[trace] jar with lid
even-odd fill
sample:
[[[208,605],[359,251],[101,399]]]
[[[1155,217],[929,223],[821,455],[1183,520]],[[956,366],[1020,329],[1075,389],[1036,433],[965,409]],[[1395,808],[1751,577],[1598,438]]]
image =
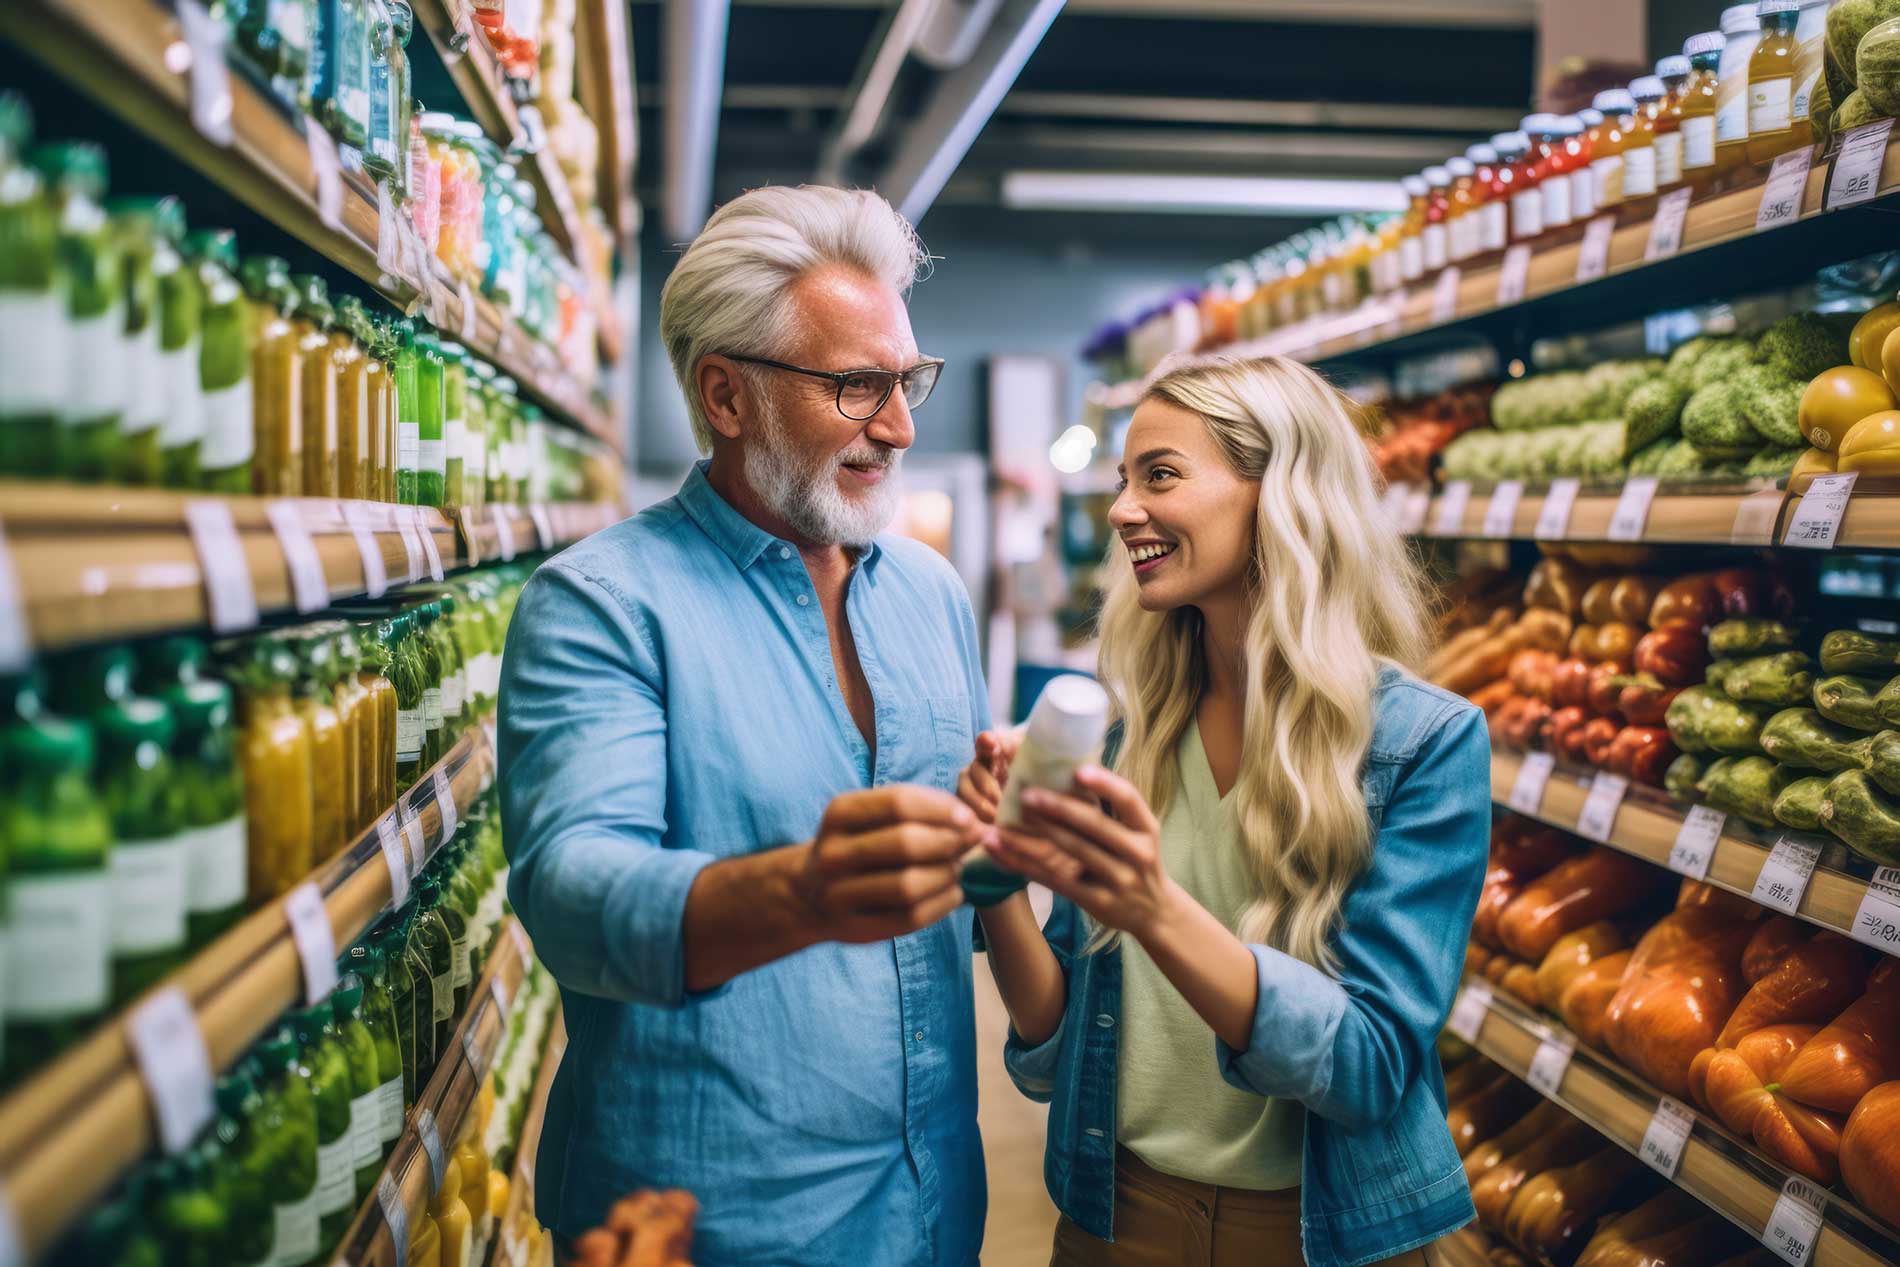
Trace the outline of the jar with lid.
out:
[[[252,333],[251,371],[254,407],[254,484],[261,495],[294,496],[302,494],[302,346],[300,334],[289,317],[296,300],[284,260],[271,256],[254,256],[244,261],[242,275],[249,302],[249,320]]]
[[[377,750],[375,707],[359,678],[361,653],[351,627],[341,622],[327,622],[322,628],[330,646],[329,688],[344,735],[344,778],[341,794],[343,837],[346,842],[373,820],[379,807],[373,804],[370,776]]]
[[[205,434],[199,449],[200,486],[211,493],[244,494],[253,491],[255,440],[252,359],[251,311],[237,277],[238,263],[235,236],[230,229],[191,232],[185,240],[185,253],[192,262],[203,298],[200,381]]]
[[[1493,198],[1505,204],[1508,210],[1509,239],[1512,243],[1532,240],[1542,231],[1541,196],[1536,194],[1531,166],[1528,162],[1528,137],[1520,132],[1494,134],[1491,142],[1499,157],[1494,173]]]
[[[1477,166],[1467,157],[1460,155],[1448,158],[1444,166],[1451,177],[1451,186],[1448,195],[1447,225],[1448,259],[1455,263],[1461,263],[1477,253],[1477,208],[1479,196],[1476,192]]]
[[[1690,74],[1684,89],[1681,113],[1682,159],[1684,178],[1699,195],[1709,188],[1717,174],[1718,73],[1726,38],[1720,30],[1693,35],[1684,43],[1684,54],[1690,62]]]
[[[353,296],[343,296],[336,303],[337,321],[331,332],[338,370],[339,434],[339,463],[338,496],[365,500],[378,496],[376,474],[381,456],[381,422],[387,385],[381,362],[370,352],[375,335],[362,304]]]
[[[1638,204],[1637,211],[1656,195],[1658,184],[1655,117],[1667,94],[1660,78],[1653,76],[1641,76],[1631,83],[1629,90],[1634,106],[1628,129],[1628,139],[1624,154],[1624,192],[1626,204]]]
[[[124,1002],[160,979],[183,961],[187,948],[188,842],[182,788],[173,771],[170,750],[177,732],[170,707],[151,697],[128,694],[94,714],[100,740],[99,785],[113,823],[114,841],[110,853],[113,1001]]]
[[[1566,228],[1573,220],[1569,159],[1564,147],[1559,116],[1547,113],[1528,115],[1522,124],[1532,143],[1532,159],[1541,202],[1544,231]]]
[[[113,472],[109,475],[115,482],[136,486],[156,486],[161,472],[158,440],[164,402],[159,373],[159,309],[156,258],[160,249],[157,225],[157,198],[115,197],[109,201],[110,221],[123,253],[124,310],[125,318],[119,361],[125,404]],[[176,265],[176,251],[168,252]]]
[[[1665,95],[1657,104],[1651,116],[1654,127],[1658,193],[1666,193],[1684,182],[1684,139],[1682,131],[1683,108],[1692,71],[1691,64],[1686,56],[1674,55],[1659,59],[1655,73],[1664,86]]]
[[[63,323],[68,354],[61,394],[60,473],[70,479],[95,482],[110,479],[115,469],[125,402],[121,381],[120,356],[124,325],[124,249],[100,203],[108,181],[105,152],[95,143],[70,142],[40,145],[33,159],[52,192],[58,218],[57,249],[67,283]]]
[[[326,860],[347,844],[345,802],[348,795],[348,739],[332,688],[335,675],[333,648],[321,632],[298,637],[291,647],[298,668],[292,686],[294,705],[311,738],[311,810],[313,863]]]
[[[1750,163],[1766,167],[1779,155],[1810,143],[1811,133],[1805,114],[1797,121],[1794,110],[1795,33],[1800,17],[1801,0],[1758,0],[1758,38],[1749,62],[1748,133],[1744,154]]]
[[[276,639],[257,638],[237,646],[227,674],[238,686],[238,757],[243,776],[248,847],[248,883],[252,903],[258,906],[287,892],[306,877],[316,862],[312,846],[314,769],[310,731],[292,699],[291,686],[299,671],[296,656]]]
[[[61,415],[66,390],[69,335],[66,280],[60,247],[58,214],[48,182],[22,158],[33,128],[26,102],[11,93],[0,94],[0,322],[5,324],[0,341],[0,474],[47,477],[57,474]]]
[[[1750,131],[1751,95],[1750,83],[1752,58],[1761,36],[1756,3],[1731,5],[1722,11],[1719,24],[1725,38],[1719,62],[1716,117],[1716,174],[1718,178],[1732,173],[1747,163],[1747,145]]]
[[[388,676],[390,657],[385,631],[371,624],[358,624],[354,630],[358,651],[358,681],[368,696],[376,715],[372,725],[376,745],[367,768],[366,791],[371,820],[396,801],[395,777],[398,714],[397,691]]]
[[[1422,266],[1426,276],[1445,268],[1449,258],[1448,230],[1449,200],[1451,177],[1446,167],[1435,166],[1425,169],[1422,175],[1428,187],[1423,223],[1420,234]]]
[[[1401,278],[1406,282],[1417,281],[1425,272],[1422,237],[1431,187],[1421,174],[1404,176],[1400,182],[1402,190],[1408,198],[1408,205],[1403,214],[1401,235],[1399,245]]]
[[[1481,142],[1468,147],[1464,156],[1475,165],[1475,173],[1472,191],[1474,200],[1472,237],[1475,255],[1504,250],[1508,242],[1508,197],[1501,196],[1497,172],[1499,156],[1494,145]]]
[[[1798,142],[1804,145],[1812,142],[1815,130],[1812,115],[1826,60],[1826,29],[1830,0],[1802,0],[1794,36],[1795,40],[1792,113],[1797,131],[1805,128]],[[1824,98],[1817,104],[1828,105]]]
[[[1575,116],[1582,130],[1573,143],[1574,160],[1571,174],[1573,218],[1578,221],[1586,220],[1594,216],[1598,209],[1594,173],[1591,166],[1597,140],[1604,122],[1603,114],[1591,106],[1576,112]]]
[[[187,845],[186,914],[190,946],[203,946],[243,917],[247,889],[244,787],[238,760],[232,691],[226,683],[208,678],[171,684],[159,696],[171,708],[178,730],[173,752],[173,768],[181,789]]]
[[[1608,210],[1619,207],[1625,199],[1625,156],[1630,144],[1635,103],[1627,89],[1612,89],[1597,93],[1593,105],[1606,116],[1595,145],[1592,167],[1598,208]]]
[[[334,497],[338,495],[339,428],[338,415],[338,366],[331,334],[335,316],[323,280],[311,275],[292,276],[295,299],[290,315],[298,334],[302,373],[301,456],[303,496]]]

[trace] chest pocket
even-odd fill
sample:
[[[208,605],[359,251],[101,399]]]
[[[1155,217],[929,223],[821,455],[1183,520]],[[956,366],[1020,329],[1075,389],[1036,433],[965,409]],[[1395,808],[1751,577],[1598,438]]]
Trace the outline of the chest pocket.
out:
[[[936,785],[946,790],[954,790],[958,776],[974,755],[971,701],[967,695],[931,697],[928,701],[931,731],[932,765]]]

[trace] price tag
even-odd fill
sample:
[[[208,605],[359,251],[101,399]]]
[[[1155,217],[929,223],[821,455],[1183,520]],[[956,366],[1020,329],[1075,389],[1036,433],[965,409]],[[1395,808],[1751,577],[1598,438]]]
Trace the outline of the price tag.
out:
[[[1528,273],[1532,252],[1529,243],[1520,243],[1509,248],[1504,255],[1499,272],[1496,304],[1501,307],[1519,302],[1524,298],[1527,288]]]
[[[189,111],[193,126],[207,139],[221,147],[229,147],[234,139],[232,98],[229,71],[225,58],[225,29],[221,19],[212,16],[200,0],[176,0],[175,7],[184,39],[190,51]]]
[[[1461,271],[1456,265],[1440,270],[1433,288],[1431,318],[1432,324],[1442,324],[1453,320],[1457,317],[1458,291],[1461,279]]]
[[[1468,481],[1454,480],[1444,486],[1433,515],[1433,531],[1435,535],[1453,537],[1462,535],[1463,523],[1470,496],[1471,489]]]
[[[0,527],[0,674],[22,673],[28,666],[31,656],[31,641],[27,626],[21,587],[11,553],[6,544],[4,530]],[[4,1267],[5,1259],[0,1259],[0,1267]]]
[[[407,899],[410,883],[410,864],[395,811],[391,811],[379,818],[376,824],[380,849],[389,875],[392,893],[391,907],[400,907]]]
[[[1554,756],[1547,752],[1534,752],[1525,756],[1516,775],[1507,803],[1510,809],[1533,816],[1539,812],[1548,781],[1554,767]]]
[[[215,633],[226,634],[253,628],[258,622],[258,608],[247,557],[228,503],[218,499],[193,499],[184,505],[186,524],[197,554],[207,594],[209,622]]]
[[[507,513],[499,503],[491,503],[489,508],[496,531],[500,558],[504,562],[512,562],[516,555],[516,544],[511,521]]]
[[[419,874],[429,855],[426,837],[417,812],[406,798],[398,803],[397,811],[400,822],[400,832],[405,845],[411,877]]]
[[[1790,1176],[1784,1185],[1761,1237],[1761,1243],[1794,1267],[1804,1267],[1811,1255],[1823,1221],[1826,1197],[1814,1183],[1799,1176]]]
[[[1522,483],[1518,481],[1505,481],[1496,486],[1487,505],[1483,521],[1483,535],[1496,538],[1510,537],[1515,524],[1516,513],[1522,494]]]
[[[557,546],[557,540],[547,507],[544,503],[533,503],[528,508],[531,521],[534,527],[540,548],[544,550],[552,550]],[[1387,502],[1390,503],[1392,490],[1387,491]]]
[[[1430,485],[1420,484],[1409,487],[1405,501],[1400,526],[1404,535],[1416,535],[1423,531],[1431,501]]]
[[[176,1154],[190,1148],[214,1111],[213,1084],[208,1051],[190,1002],[177,986],[163,987],[132,1010],[126,1022],[127,1037],[152,1102],[161,1145],[167,1153]]]
[[[329,996],[337,984],[336,953],[333,930],[319,890],[315,882],[305,882],[290,892],[285,901],[285,910],[302,965],[308,1005],[313,1006]]]
[[[378,220],[377,265],[379,272],[390,278],[400,278],[402,270],[401,255],[400,215],[397,209],[389,185],[379,182],[376,186]]]
[[[1776,157],[1763,191],[1755,226],[1757,232],[1787,224],[1799,218],[1804,201],[1812,147],[1804,146]]]
[[[292,501],[276,500],[266,506],[266,515],[276,535],[289,572],[294,606],[300,614],[320,610],[329,605],[329,587],[320,556],[304,523],[300,507]]]
[[[340,160],[335,140],[315,118],[305,117],[304,129],[315,179],[316,204],[321,224],[334,232],[344,232],[342,211],[344,191]]]
[[[408,1246],[407,1213],[398,1184],[393,1174],[384,1172],[378,1182],[377,1199],[395,1247],[395,1259],[398,1267],[405,1267]]]
[[[438,768],[433,773],[433,784],[436,804],[441,821],[441,836],[444,843],[453,837],[459,821],[456,806],[449,779],[442,769]]]
[[[370,525],[371,513],[363,503],[353,501],[344,503],[345,518],[357,546],[365,578],[365,595],[372,599],[381,598],[387,591],[387,573],[381,547]]]
[[[478,566],[482,561],[477,525],[473,509],[464,505],[457,512],[467,553],[466,564],[471,567]]]
[[[1576,1042],[1575,1037],[1565,1031],[1545,1036],[1534,1054],[1526,1072],[1525,1081],[1547,1096],[1557,1096],[1574,1054]]]
[[[1726,814],[1699,804],[1690,808],[1679,828],[1667,860],[1668,869],[1696,880],[1705,880],[1712,861],[1712,856],[1725,824]]]
[[[510,1009],[511,1003],[508,986],[498,972],[490,978],[490,994],[505,1024],[507,1015]]]
[[[1579,284],[1603,277],[1607,272],[1610,249],[1615,227],[1615,215],[1600,216],[1590,221],[1586,227],[1579,254],[1575,280]]]
[[[445,1172],[446,1160],[438,1127],[433,1113],[427,1106],[416,1109],[415,1127],[430,1167],[430,1192],[431,1198],[438,1192]]]
[[[1673,1179],[1680,1165],[1682,1154],[1695,1122],[1695,1116],[1691,1110],[1674,1098],[1663,1096],[1659,1101],[1639,1148],[1639,1158],[1668,1178]]]
[[[486,1051],[478,1036],[478,1024],[480,1013],[477,1011],[471,1015],[462,1032],[462,1043],[465,1059],[478,1078],[486,1071]]]
[[[1766,488],[1744,497],[1737,506],[1731,529],[1730,544],[1735,546],[1764,547],[1773,545],[1775,532],[1784,498],[1780,488]]]
[[[1628,788],[1628,780],[1624,776],[1607,771],[1599,771],[1593,778],[1589,792],[1578,816],[1576,831],[1582,836],[1600,842],[1607,842],[1612,834],[1614,822]]]
[[[1606,533],[1610,541],[1633,542],[1642,539],[1647,516],[1660,480],[1652,476],[1638,476],[1627,479]]]
[[[1580,480],[1573,478],[1560,478],[1552,481],[1545,494],[1534,530],[1534,537],[1539,540],[1560,540],[1567,537],[1569,522],[1581,485]]]
[[[1764,862],[1753,889],[1753,898],[1756,902],[1793,914],[1797,913],[1809,881],[1820,856],[1821,848],[1818,843],[1785,837],[1780,838]]]
[[[1826,550],[1834,547],[1859,472],[1815,476],[1794,510],[1783,538],[1785,546]]]
[[[405,582],[417,580],[423,573],[424,564],[420,538],[422,534],[412,516],[402,506],[394,508],[396,530],[405,550]]]
[[[1900,868],[1880,867],[1870,882],[1868,889],[1858,908],[1849,932],[1855,939],[1886,953],[1900,955]]]
[[[1894,120],[1888,117],[1847,132],[1833,163],[1827,186],[1825,209],[1830,211],[1870,200],[1878,193],[1881,170]]]
[[[421,510],[416,508],[413,519],[423,551],[427,561],[429,575],[432,581],[439,582],[444,579],[443,566],[433,533],[423,518]]]
[[[1652,221],[1644,257],[1646,262],[1673,256],[1680,250],[1686,213],[1691,201],[1692,189],[1686,185],[1664,196],[1659,202]]]
[[[1494,994],[1493,986],[1487,979],[1475,978],[1466,983],[1458,995],[1445,1026],[1447,1030],[1468,1043],[1475,1043]]]

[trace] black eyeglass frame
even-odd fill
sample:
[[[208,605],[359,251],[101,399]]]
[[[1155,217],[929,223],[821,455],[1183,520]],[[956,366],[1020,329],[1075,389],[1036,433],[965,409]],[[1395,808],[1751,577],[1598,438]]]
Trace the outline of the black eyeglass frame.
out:
[[[911,377],[927,369],[935,372],[923,397],[909,406],[914,409],[920,407],[929,397],[946,362],[941,358],[927,358],[902,371],[891,371],[877,366],[836,372],[816,370],[765,358],[735,354],[725,354],[732,360],[764,366],[832,382],[835,386],[834,404],[842,416],[853,421],[871,421],[881,411],[901,383],[907,387]],[[886,388],[874,409],[861,417],[848,413],[842,403],[842,394],[850,378],[875,374],[886,380]]]

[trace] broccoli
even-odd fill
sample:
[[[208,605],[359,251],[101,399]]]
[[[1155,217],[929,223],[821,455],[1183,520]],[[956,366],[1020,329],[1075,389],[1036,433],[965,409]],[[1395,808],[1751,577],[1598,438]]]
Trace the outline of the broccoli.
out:
[[[1630,394],[1623,410],[1626,425],[1624,439],[1626,455],[1632,455],[1656,441],[1677,431],[1682,408],[1692,393],[1687,384],[1670,373],[1644,383]]]
[[[1727,377],[1755,360],[1754,348],[1750,341],[1743,339],[1727,339],[1706,352],[1695,361],[1690,372],[1690,383],[1693,389],[1699,390]]]
[[[1788,475],[1807,446],[1801,445],[1792,447],[1771,446],[1763,449],[1744,465],[1743,470],[1746,475],[1778,478]]]
[[[1732,379],[1736,400],[1746,421],[1768,445],[1779,448],[1797,447],[1805,443],[1798,421],[1800,403],[1806,384],[1785,377],[1771,365],[1755,365],[1743,370]]]
[[[1760,446],[1760,438],[1748,424],[1742,413],[1736,382],[1725,379],[1700,389],[1691,396],[1682,410],[1681,427],[1684,437],[1704,458],[1717,462],[1751,456]]]
[[[1815,313],[1797,313],[1776,320],[1756,343],[1757,360],[1777,368],[1786,377],[1805,381],[1829,368],[1848,363],[1844,338],[1839,335],[1833,324]]]

